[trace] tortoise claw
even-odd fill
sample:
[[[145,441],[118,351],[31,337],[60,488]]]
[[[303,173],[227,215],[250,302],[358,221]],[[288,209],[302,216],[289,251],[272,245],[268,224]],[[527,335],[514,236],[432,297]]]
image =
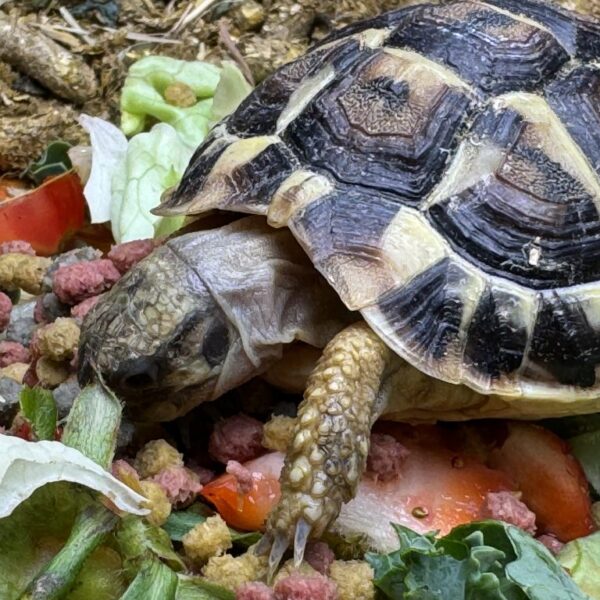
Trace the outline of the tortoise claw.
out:
[[[312,529],[311,525],[302,518],[297,521],[294,542],[294,564],[295,568],[299,568],[303,560],[306,545]]]
[[[254,550],[256,554],[263,555],[269,553],[268,564],[268,581],[272,581],[274,575],[283,557],[289,546],[290,538],[283,530],[273,534],[266,532]],[[294,567],[299,568],[303,560],[306,547],[312,528],[308,522],[304,519],[300,518],[296,525],[294,540]]]
[[[253,550],[255,554],[260,556],[268,554],[272,545],[273,540],[273,536],[269,533],[265,533],[256,545]]]
[[[284,533],[278,532],[275,536],[270,552],[268,562],[268,581],[272,581],[274,575],[289,545],[289,539]]]

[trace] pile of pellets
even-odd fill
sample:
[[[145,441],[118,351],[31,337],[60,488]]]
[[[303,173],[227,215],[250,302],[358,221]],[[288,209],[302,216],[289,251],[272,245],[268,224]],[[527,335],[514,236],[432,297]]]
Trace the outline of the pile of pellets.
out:
[[[81,247],[50,258],[37,255],[29,243],[22,241],[0,243],[0,344],[0,427],[14,432],[24,425],[18,418],[20,392],[23,386],[39,386],[52,390],[57,407],[59,419],[66,417],[75,398],[80,391],[77,381],[77,354],[81,324],[88,313],[98,301],[129,269],[152,251],[158,244],[153,240],[140,240],[114,246],[105,256],[98,250],[90,246]]]

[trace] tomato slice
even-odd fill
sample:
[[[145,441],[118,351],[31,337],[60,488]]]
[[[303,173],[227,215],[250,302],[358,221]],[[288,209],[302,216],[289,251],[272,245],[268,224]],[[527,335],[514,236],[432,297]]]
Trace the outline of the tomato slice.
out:
[[[367,476],[363,477],[355,498],[344,506],[337,523],[340,528],[355,532],[365,532],[373,539],[394,535],[389,522],[402,524],[423,533],[434,529],[446,533],[456,526],[479,518],[488,492],[515,489],[507,474],[489,468],[478,461],[448,449],[435,429],[424,429],[407,439],[405,428],[399,428],[399,434],[410,452],[397,479],[386,482],[377,481]],[[270,511],[278,501],[280,493],[278,479],[283,463],[283,454],[271,453],[244,464],[253,474],[254,484],[250,494],[240,494],[234,477],[226,474],[205,486],[201,492],[204,497],[211,501],[228,524],[239,529],[250,530],[261,529]]]
[[[263,529],[268,514],[278,501],[280,496],[279,474],[283,463],[283,455],[279,453],[272,453],[246,463],[245,467],[251,471],[253,480],[252,490],[245,494],[240,494],[235,476],[228,474],[224,474],[203,487],[201,495],[214,504],[218,512],[229,525],[240,530],[254,531]]]
[[[591,510],[591,501],[585,476],[579,463],[569,452],[568,445],[553,433],[537,425],[516,422],[509,425],[508,436],[502,446],[491,454],[490,464],[508,474],[515,482],[522,493],[522,499],[535,514],[539,533],[551,533],[564,543],[586,535],[595,530]]]
[[[24,181],[15,179],[1,178],[0,181],[0,202],[11,199],[16,196],[23,194],[27,190],[28,186]]]
[[[0,242],[16,240],[24,240],[30,243],[37,253],[43,255],[50,255],[58,252],[63,240],[83,226],[86,213],[86,204],[80,180],[74,172],[71,171],[48,180],[40,186],[31,191],[0,203]]]

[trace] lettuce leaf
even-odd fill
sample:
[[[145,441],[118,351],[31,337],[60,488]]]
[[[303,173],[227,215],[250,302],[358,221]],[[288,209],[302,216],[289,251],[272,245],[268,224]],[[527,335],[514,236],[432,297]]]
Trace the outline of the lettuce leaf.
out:
[[[50,483],[37,490],[8,517],[0,519],[0,597],[4,600],[15,600],[20,599],[30,583],[51,558],[61,549],[69,536],[76,518],[84,508],[93,505],[95,498],[85,490],[64,482]],[[125,589],[121,557],[112,547],[106,545],[95,550],[84,564],[69,595],[67,600],[117,600]]]
[[[545,547],[517,528],[501,522],[485,521],[457,527],[444,537],[436,539],[434,534],[421,535],[403,526],[393,525],[401,543],[398,550],[385,555],[369,553],[365,557],[375,571],[374,583],[384,598],[395,600],[453,600],[460,598],[476,600],[584,600],[588,597],[580,590]]]
[[[112,184],[111,224],[114,238],[118,243],[155,237],[155,228],[161,226],[162,234],[166,235],[179,228],[183,223],[184,217],[173,217],[168,219],[172,227],[166,227],[162,218],[151,214],[151,209],[157,206],[164,190],[176,184],[180,180],[193,152],[193,148],[185,144],[171,125],[161,123],[154,126],[150,132],[138,134],[130,140],[124,161],[115,174]]]
[[[126,138],[119,128],[109,122],[97,117],[81,114],[78,119],[79,124],[89,133],[92,150],[92,159],[90,175],[83,190],[89,209],[92,223],[101,223],[110,221],[112,194],[112,180],[120,164],[124,161],[128,143]]]
[[[208,131],[211,114],[212,98],[219,82],[220,69],[210,63],[199,61],[185,61],[163,56],[147,56],[134,63],[129,70],[121,94],[121,128],[128,137],[142,132],[146,127],[149,116],[160,122],[170,124],[177,132],[185,144],[195,147],[200,143]],[[196,102],[189,106],[177,106],[168,102],[165,96],[168,88],[176,84],[182,85],[195,96]]]
[[[211,109],[212,124],[218,122],[230,114],[234,112],[244,99],[252,92],[253,88],[247,81],[237,66],[233,62],[227,61],[223,63],[219,81],[215,91]]]
[[[595,600],[600,600],[600,531],[586,537],[575,540],[565,545],[558,556],[558,560],[563,567],[568,571],[573,579],[583,591]]]
[[[54,441],[28,442],[20,438],[6,435],[0,435],[0,518],[9,516],[17,506],[32,495],[34,491],[49,483],[60,481],[70,481],[100,492],[110,498],[118,508],[126,512],[141,515],[147,514],[148,510],[142,507],[146,499],[132,490],[79,451]]]
[[[252,90],[236,66],[226,62],[222,69],[211,64],[199,61],[184,61],[162,56],[147,56],[130,67],[121,95],[121,128],[126,135],[133,136],[128,143],[122,132],[113,125],[101,119],[81,115],[80,122],[90,134],[92,146],[92,171],[84,192],[94,222],[110,221],[114,238],[118,243],[140,239],[170,235],[184,224],[185,217],[164,218],[153,215],[150,211],[158,205],[162,194],[165,190],[178,184],[194,151],[202,142],[214,124],[232,112]],[[176,101],[176,91],[182,96],[181,106]],[[149,131],[145,131],[153,121],[159,121]]]
[[[33,432],[38,440],[53,440],[55,436],[57,421],[57,408],[51,391],[40,387],[31,388],[24,387],[20,395],[20,403],[21,409],[25,417],[31,424]]]
[[[199,577],[187,576],[178,574],[178,585],[175,600],[235,600],[235,594],[228,590],[210,582],[203,578]]]

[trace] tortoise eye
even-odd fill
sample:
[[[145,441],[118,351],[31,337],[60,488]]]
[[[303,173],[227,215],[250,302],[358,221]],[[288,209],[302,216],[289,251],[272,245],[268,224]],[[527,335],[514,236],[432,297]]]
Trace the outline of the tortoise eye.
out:
[[[213,367],[222,363],[226,355],[229,348],[229,334],[227,326],[222,321],[216,321],[208,330],[204,338],[202,349],[202,353],[209,365]]]

